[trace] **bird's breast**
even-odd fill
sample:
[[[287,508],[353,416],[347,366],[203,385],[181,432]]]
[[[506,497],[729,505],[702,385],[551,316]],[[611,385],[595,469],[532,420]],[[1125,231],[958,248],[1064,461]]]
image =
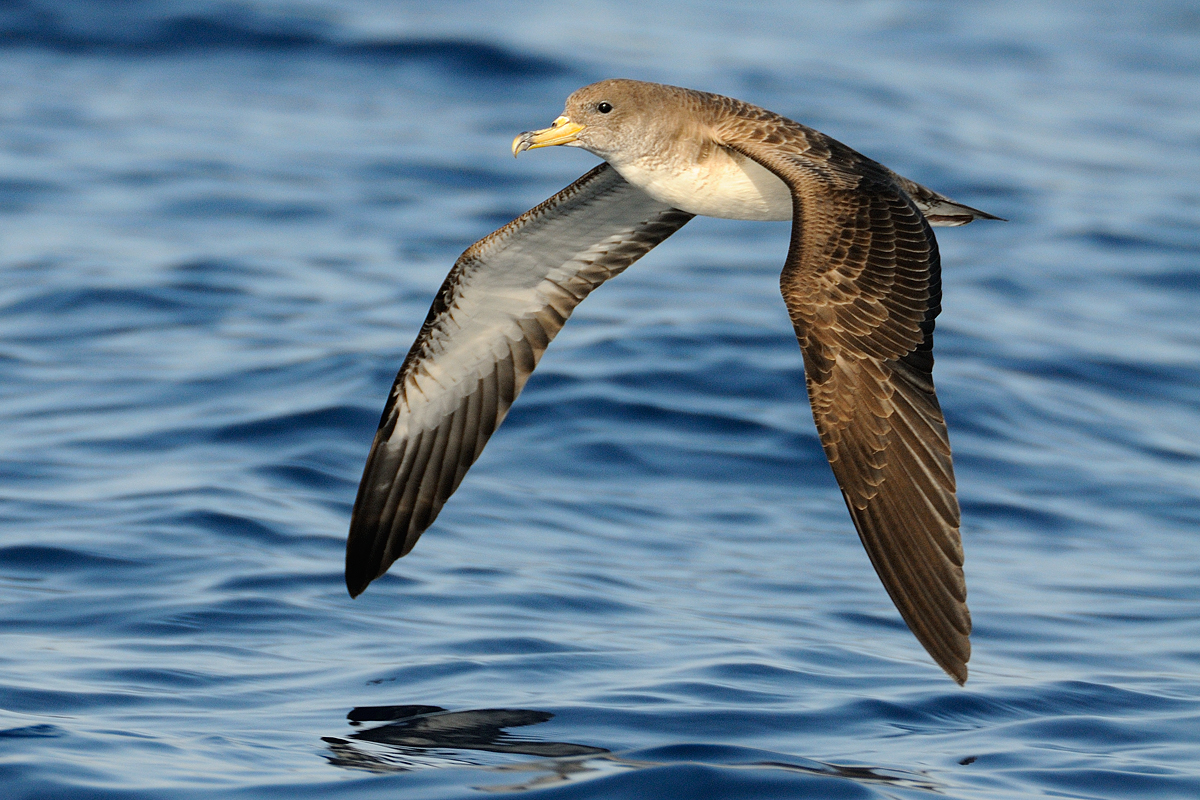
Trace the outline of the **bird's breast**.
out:
[[[721,148],[713,148],[702,158],[690,158],[667,161],[644,159],[613,165],[625,179],[656,199],[692,214],[732,219],[781,221],[792,219],[792,204],[790,190],[780,178],[754,161]]]

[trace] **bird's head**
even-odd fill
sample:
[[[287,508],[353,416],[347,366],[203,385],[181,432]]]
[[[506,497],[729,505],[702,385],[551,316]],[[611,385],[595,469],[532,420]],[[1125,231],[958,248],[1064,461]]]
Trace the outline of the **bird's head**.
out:
[[[525,150],[558,145],[581,147],[610,162],[641,158],[657,136],[676,136],[678,132],[665,129],[679,116],[662,113],[673,105],[686,101],[687,91],[670,86],[623,79],[611,79],[592,84],[576,91],[567,99],[563,113],[549,128],[521,133],[512,143],[514,157]]]

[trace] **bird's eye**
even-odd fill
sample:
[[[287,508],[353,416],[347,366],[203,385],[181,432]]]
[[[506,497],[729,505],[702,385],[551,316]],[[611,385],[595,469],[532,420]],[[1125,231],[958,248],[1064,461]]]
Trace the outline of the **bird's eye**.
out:
[[[606,114],[612,111],[613,107],[610,103],[605,101],[598,104],[596,108],[599,113]]]

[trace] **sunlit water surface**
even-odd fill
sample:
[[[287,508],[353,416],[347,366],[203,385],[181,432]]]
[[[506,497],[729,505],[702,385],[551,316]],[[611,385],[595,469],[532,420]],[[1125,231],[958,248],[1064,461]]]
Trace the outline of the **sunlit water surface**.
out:
[[[716,3],[436,4],[151,2],[6,4],[0,18],[0,778],[4,798],[436,798],[535,788],[552,797],[1193,798],[1200,796],[1200,325],[1200,93],[1200,17],[1192,3],[773,3],[750,15]],[[658,80],[739,96],[817,127],[923,183],[1010,220],[941,231],[945,292],[935,375],[955,446],[975,631],[971,682],[959,689],[933,665],[901,623],[857,542],[811,425],[797,346],[776,288],[789,226],[700,219],[580,307],[477,465],[415,552],[353,602],[341,582],[344,536],[358,478],[387,389],[443,276],[462,248],[563,186],[596,162],[581,150],[508,155],[512,134],[549,123],[572,88],[612,75]]]

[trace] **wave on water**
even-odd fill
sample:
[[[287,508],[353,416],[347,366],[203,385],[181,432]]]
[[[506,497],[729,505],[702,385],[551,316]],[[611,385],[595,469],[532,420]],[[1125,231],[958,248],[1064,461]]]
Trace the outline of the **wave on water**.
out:
[[[459,75],[505,79],[532,76],[542,78],[568,72],[565,66],[554,60],[512,50],[495,43],[477,40],[397,37],[373,38],[360,37],[327,20],[293,13],[266,14],[244,5],[218,6],[205,15],[189,9],[179,10],[162,3],[60,3],[14,2],[0,7],[0,48],[37,48],[65,54],[146,56],[238,51],[323,56],[383,63],[426,62]]]

